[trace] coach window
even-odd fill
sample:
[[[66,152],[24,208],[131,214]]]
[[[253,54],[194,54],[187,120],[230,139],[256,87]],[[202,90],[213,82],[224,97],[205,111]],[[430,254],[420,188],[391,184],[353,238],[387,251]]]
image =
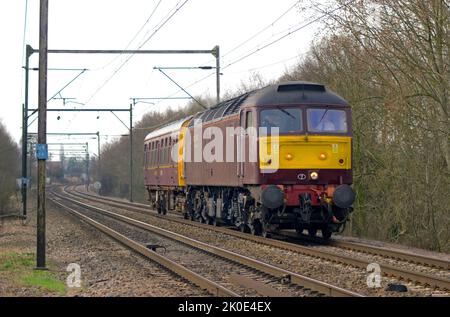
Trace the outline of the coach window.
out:
[[[166,139],[163,139],[162,142],[161,157],[161,164],[165,164],[165,153],[166,143]]]
[[[156,158],[157,154],[156,149],[156,141],[153,141],[152,162],[152,166],[155,166],[156,164]]]
[[[157,166],[159,162],[159,146],[160,142],[158,141],[156,141],[155,144],[155,166]]]
[[[162,163],[165,164],[167,163],[167,138],[165,138],[164,141],[163,156]]]
[[[155,148],[155,142],[152,142],[151,161],[151,165],[154,166],[155,164],[155,155],[156,157]]]
[[[167,140],[168,142],[166,152],[166,163],[169,163],[170,161],[170,154],[171,144],[171,140],[170,136]]]
[[[149,144],[149,164],[151,167],[152,163],[153,152],[152,150],[153,144],[151,141]]]
[[[147,161],[148,155],[147,148],[147,144],[145,144],[144,147],[144,166],[147,166]]]
[[[169,142],[168,157],[168,163],[170,164],[172,163],[171,154],[171,150],[174,144],[174,139],[171,138],[173,137],[169,137]]]
[[[161,154],[162,152],[161,163],[163,165],[165,165],[166,161],[166,150],[167,142],[166,144],[167,139],[163,139],[162,142],[162,147]]]
[[[150,152],[149,165],[152,166],[153,154],[153,149],[152,151],[153,143],[150,143]]]
[[[170,163],[170,157],[171,141],[172,141],[170,136],[168,139],[167,153],[166,156],[166,162],[169,163]]]
[[[159,164],[162,165],[165,163],[165,154],[164,139],[163,139],[161,144],[160,159]]]
[[[164,164],[165,164],[165,141],[167,140],[163,139],[162,141],[161,150],[161,162],[159,163]]]

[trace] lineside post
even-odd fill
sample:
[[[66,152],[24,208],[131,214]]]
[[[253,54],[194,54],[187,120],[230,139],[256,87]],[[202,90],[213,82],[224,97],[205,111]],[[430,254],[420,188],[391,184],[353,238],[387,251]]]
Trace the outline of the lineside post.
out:
[[[134,98],[132,103],[130,103],[130,115],[129,132],[130,138],[129,136],[130,144],[130,174],[129,179],[130,177],[129,197],[129,201],[133,203],[133,118],[132,114],[133,112],[133,108],[135,104],[135,100]]]
[[[220,101],[220,49],[219,45],[217,45],[213,48],[212,53],[213,55],[216,59],[216,100],[218,104]]]
[[[29,85],[29,60],[34,51],[28,44],[26,47],[25,76],[25,92],[23,108],[22,133],[22,178],[21,183],[22,205],[22,216],[25,220],[27,216],[27,187],[29,183],[27,173],[27,161],[28,139],[28,107]],[[31,165],[31,159],[30,161],[30,167]],[[30,175],[31,178],[31,172]]]
[[[46,270],[46,241],[45,236],[46,232],[46,197],[45,192],[46,188],[46,161],[48,157],[48,153],[46,141],[47,107],[47,84],[48,30],[48,0],[40,0],[40,21],[39,44],[39,81],[38,90],[39,94],[38,101],[39,108],[38,113],[39,117],[38,124],[38,185],[37,210],[37,242],[36,265],[36,269]]]

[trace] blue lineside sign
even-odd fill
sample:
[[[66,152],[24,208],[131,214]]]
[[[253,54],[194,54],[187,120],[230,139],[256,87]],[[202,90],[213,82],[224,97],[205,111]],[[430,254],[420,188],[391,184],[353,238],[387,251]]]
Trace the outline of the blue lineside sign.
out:
[[[48,145],[46,144],[36,144],[36,156],[38,160],[48,160]]]

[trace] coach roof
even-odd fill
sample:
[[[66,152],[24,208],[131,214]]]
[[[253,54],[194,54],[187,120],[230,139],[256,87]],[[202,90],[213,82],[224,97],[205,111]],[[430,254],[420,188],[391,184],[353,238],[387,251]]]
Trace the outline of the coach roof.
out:
[[[192,117],[187,117],[168,124],[162,127],[151,132],[145,137],[145,141],[161,136],[168,134],[177,133],[179,133],[180,130],[184,122],[185,122],[191,118]]]

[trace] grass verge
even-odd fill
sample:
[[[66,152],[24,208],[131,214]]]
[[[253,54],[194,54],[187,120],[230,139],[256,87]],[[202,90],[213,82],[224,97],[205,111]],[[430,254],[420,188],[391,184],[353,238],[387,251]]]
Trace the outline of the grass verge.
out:
[[[56,295],[64,295],[66,292],[66,287],[65,283],[58,279],[56,273],[49,271],[44,271],[34,270],[35,260],[35,253],[4,252],[0,252],[0,278],[5,280],[16,287],[35,288],[45,293],[53,293]]]

